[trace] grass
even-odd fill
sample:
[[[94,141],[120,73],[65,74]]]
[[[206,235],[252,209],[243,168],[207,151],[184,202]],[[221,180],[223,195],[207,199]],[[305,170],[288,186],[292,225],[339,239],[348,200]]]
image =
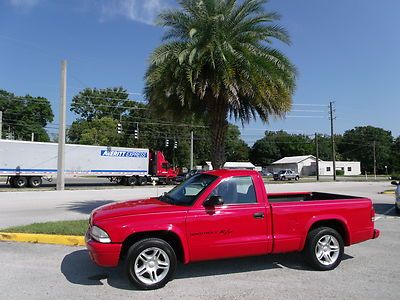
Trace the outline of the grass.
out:
[[[11,227],[3,229],[0,229],[1,232],[14,233],[21,233],[44,234],[64,235],[81,236],[85,235],[88,226],[88,220],[78,220],[76,221],[62,221],[54,222],[36,223],[28,225]]]

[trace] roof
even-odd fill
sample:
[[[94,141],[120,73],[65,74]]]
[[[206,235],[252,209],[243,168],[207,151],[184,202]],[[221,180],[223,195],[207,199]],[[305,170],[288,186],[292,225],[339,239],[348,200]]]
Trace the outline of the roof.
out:
[[[273,164],[290,164],[299,163],[305,160],[310,158],[314,160],[316,160],[315,156],[311,155],[307,155],[303,156],[295,156],[285,157],[279,160],[272,163]]]
[[[224,164],[224,168],[255,168],[255,165],[250,162],[227,162]]]

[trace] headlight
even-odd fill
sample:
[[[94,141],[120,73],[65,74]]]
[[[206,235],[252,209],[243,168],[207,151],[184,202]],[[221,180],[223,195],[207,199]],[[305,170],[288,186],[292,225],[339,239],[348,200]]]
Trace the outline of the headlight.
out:
[[[93,239],[101,243],[111,243],[111,240],[106,232],[100,228],[96,226],[92,226],[90,231],[90,235],[94,238]]]

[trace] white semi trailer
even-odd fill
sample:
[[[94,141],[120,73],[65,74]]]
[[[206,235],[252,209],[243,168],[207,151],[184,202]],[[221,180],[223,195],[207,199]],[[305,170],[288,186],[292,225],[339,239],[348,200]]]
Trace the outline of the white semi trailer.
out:
[[[91,146],[67,144],[65,150],[65,177],[83,177],[81,176],[105,177],[120,184],[129,185],[143,185],[152,180],[167,182],[174,180],[176,174],[164,157],[162,153],[158,151],[153,153],[147,149],[142,149],[100,146]],[[6,140],[0,140],[0,175],[9,177],[7,181],[12,187],[22,188],[28,186],[36,188],[41,186],[43,179],[51,180],[57,173],[57,166],[58,144],[54,143],[30,142]]]

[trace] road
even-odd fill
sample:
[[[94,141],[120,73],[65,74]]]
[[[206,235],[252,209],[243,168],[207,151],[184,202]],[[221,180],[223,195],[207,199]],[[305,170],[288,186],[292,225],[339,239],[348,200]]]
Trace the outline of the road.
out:
[[[319,272],[311,270],[304,262],[300,254],[275,255],[198,263],[190,265],[179,265],[175,279],[163,289],[145,292],[135,290],[123,275],[123,267],[109,269],[97,267],[89,260],[86,250],[80,247],[72,247],[0,242],[0,292],[1,299],[134,299],[321,299],[399,299],[400,267],[399,251],[400,247],[400,217],[393,212],[393,195],[380,195],[376,193],[391,187],[388,183],[345,183],[310,183],[267,185],[268,190],[272,192],[282,191],[309,190],[333,192],[371,197],[379,215],[376,225],[382,232],[381,238],[346,248],[344,260],[338,268],[329,272]],[[0,221],[3,225],[60,218],[86,218],[91,209],[108,201],[136,198],[163,192],[169,188],[140,187],[130,190],[75,191],[53,192],[0,193]]]

